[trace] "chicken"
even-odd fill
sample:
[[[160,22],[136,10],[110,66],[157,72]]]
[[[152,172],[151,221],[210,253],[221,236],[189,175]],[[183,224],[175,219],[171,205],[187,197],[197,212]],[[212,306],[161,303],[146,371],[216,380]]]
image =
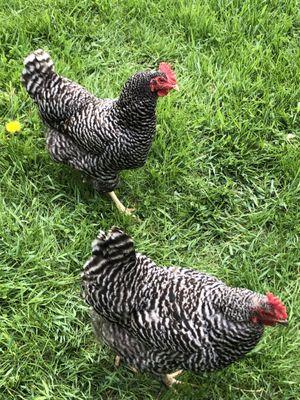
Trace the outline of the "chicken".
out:
[[[108,234],[101,232],[92,244],[92,256],[86,263],[82,274],[84,298],[91,307],[92,323],[96,336],[112,348],[117,355],[116,363],[121,359],[133,368],[142,372],[149,371],[162,379],[169,386],[178,381],[174,378],[184,369],[196,372],[213,371],[223,368],[240,359],[257,345],[263,334],[264,327],[287,323],[286,309],[282,302],[270,292],[264,295],[245,289],[230,287],[215,277],[189,269],[174,267],[160,268],[147,256],[135,252],[132,239],[115,226]]]
[[[55,73],[53,62],[47,52],[38,49],[24,60],[24,68],[21,79],[27,91],[37,104],[42,120],[48,128],[47,137],[47,147],[54,161],[67,164],[76,169],[82,171],[91,178],[94,188],[101,193],[109,193],[119,210],[123,212],[128,212],[113,192],[119,181],[118,174],[121,170],[138,168],[144,165],[154,137],[156,128],[156,119],[155,110],[158,97],[165,96],[173,89],[178,89],[176,82],[176,77],[169,64],[161,63],[157,71],[140,72],[131,77],[124,86],[118,99],[100,99],[94,96],[81,86]]]

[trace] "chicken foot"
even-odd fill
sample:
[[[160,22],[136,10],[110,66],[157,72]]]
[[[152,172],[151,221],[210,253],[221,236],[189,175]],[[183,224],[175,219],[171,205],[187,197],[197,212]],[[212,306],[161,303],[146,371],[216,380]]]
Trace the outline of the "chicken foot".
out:
[[[184,371],[182,370],[178,370],[173,373],[169,374],[167,374],[163,375],[163,383],[169,388],[175,384],[180,384],[183,382],[181,382],[176,379],[174,379]]]
[[[122,358],[118,355],[115,356],[114,365],[117,369],[118,368],[120,367],[122,360]],[[128,369],[133,372],[136,373],[138,373],[138,371],[135,367],[128,365]]]

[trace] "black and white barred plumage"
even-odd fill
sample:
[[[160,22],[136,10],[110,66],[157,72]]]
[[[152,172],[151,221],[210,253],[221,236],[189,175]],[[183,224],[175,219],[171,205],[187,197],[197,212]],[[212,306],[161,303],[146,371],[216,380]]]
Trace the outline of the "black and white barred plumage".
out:
[[[149,82],[154,78],[164,76],[160,71],[137,73],[127,81],[118,100],[98,99],[78,84],[58,75],[54,70],[53,62],[47,52],[38,49],[24,60],[25,67],[22,74],[22,81],[26,89],[37,105],[43,121],[49,128],[47,135],[47,147],[53,159],[58,162],[64,163],[84,172],[91,177],[95,188],[100,192],[111,192],[118,184],[118,172],[125,169],[131,169],[141,167],[145,163],[155,132],[156,124],[155,109],[158,96],[156,92],[150,90]]]
[[[211,371],[225,367],[244,356],[257,344],[263,334],[264,326],[262,322],[254,323],[252,319],[259,307],[268,309],[266,296],[244,289],[229,287],[215,277],[189,269],[173,267],[161,268],[146,256],[135,252],[132,239],[117,228],[113,228],[107,235],[102,231],[92,245],[92,258],[84,265],[83,282],[85,299],[92,308],[92,320],[96,335],[106,343],[123,359],[130,365],[141,371],[149,371],[155,374],[166,374],[178,369],[196,371]]]

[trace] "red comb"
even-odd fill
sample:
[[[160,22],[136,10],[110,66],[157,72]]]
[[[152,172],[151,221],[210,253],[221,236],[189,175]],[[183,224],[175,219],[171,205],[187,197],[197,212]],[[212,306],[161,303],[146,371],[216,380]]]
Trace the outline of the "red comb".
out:
[[[277,319],[281,320],[285,320],[287,319],[287,315],[286,308],[279,298],[274,295],[271,293],[267,293],[266,295],[268,299],[268,302],[273,308]]]
[[[171,64],[165,63],[167,62],[163,62],[159,64],[159,72],[160,72],[164,73],[167,77],[168,81],[172,84],[176,84],[176,77],[175,73],[172,69],[170,65]]]

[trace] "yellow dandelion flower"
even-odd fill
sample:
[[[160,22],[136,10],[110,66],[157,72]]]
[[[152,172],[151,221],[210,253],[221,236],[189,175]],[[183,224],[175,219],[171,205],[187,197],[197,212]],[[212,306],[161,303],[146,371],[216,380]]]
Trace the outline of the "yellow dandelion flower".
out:
[[[11,121],[7,123],[6,123],[5,127],[8,132],[11,133],[19,132],[21,129],[21,125],[19,121],[15,120]]]

